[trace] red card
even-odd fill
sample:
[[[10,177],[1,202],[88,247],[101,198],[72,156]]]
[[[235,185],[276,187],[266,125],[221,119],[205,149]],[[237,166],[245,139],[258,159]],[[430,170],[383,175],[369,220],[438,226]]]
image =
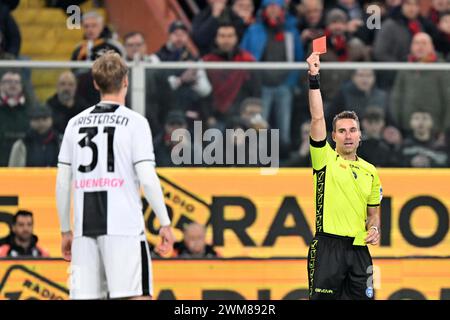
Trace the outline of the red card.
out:
[[[327,52],[326,40],[326,36],[323,36],[319,38],[313,40],[313,52],[317,52],[321,54],[323,54]]]

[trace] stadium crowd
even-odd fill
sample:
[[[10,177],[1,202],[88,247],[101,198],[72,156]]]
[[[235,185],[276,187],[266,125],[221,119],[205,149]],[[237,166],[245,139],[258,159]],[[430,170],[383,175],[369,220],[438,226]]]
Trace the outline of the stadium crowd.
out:
[[[167,40],[157,52],[149,53],[142,30],[130,32],[120,38],[96,11],[85,12],[81,21],[85,39],[75,45],[70,59],[76,61],[94,60],[106,50],[115,50],[128,61],[141,60],[153,63],[198,61],[213,62],[303,62],[312,50],[312,40],[323,35],[327,35],[327,53],[320,56],[323,62],[389,62],[434,63],[450,61],[450,0],[432,0],[432,8],[428,16],[421,16],[418,0],[361,1],[353,0],[324,1],[320,0],[197,0],[201,11],[192,17],[192,29],[180,20],[170,24]],[[153,132],[157,165],[161,167],[175,166],[169,154],[176,143],[169,138],[177,127],[192,130],[194,121],[201,120],[204,128],[231,129],[279,129],[281,166],[309,168],[309,118],[307,100],[307,73],[303,70],[288,70],[146,69],[146,115]],[[335,113],[348,109],[355,110],[361,119],[362,141],[358,155],[379,167],[450,167],[450,71],[388,70],[357,69],[353,70],[324,70],[320,77],[328,125]],[[99,101],[99,95],[93,85],[91,73],[85,68],[62,72],[55,86],[55,93],[45,101],[37,101],[32,88],[29,71],[2,68],[0,74],[0,166],[21,166],[38,167],[55,166],[60,143],[66,124],[71,117]],[[20,59],[20,31],[11,14],[18,1],[1,1],[0,6],[0,59]],[[374,4],[381,9],[381,29],[369,29],[367,7]],[[48,1],[49,5],[59,6],[61,1]],[[245,139],[235,139],[236,144],[245,143]],[[130,93],[126,105],[132,106]],[[194,43],[197,51],[191,50]]]

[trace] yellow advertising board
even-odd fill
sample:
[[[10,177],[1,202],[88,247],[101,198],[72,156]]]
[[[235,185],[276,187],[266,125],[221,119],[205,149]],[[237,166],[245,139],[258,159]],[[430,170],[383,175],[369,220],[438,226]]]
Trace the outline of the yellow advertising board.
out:
[[[306,257],[309,243],[314,234],[313,181],[311,169],[280,169],[275,175],[261,175],[260,169],[234,169],[176,168],[158,170],[170,214],[177,229],[176,236],[181,241],[181,227],[190,221],[196,221],[208,225],[208,240],[213,243],[223,257]],[[450,255],[449,211],[450,205],[450,169],[380,169],[379,174],[382,182],[384,197],[381,208],[382,234],[381,245],[370,249],[374,257],[434,256],[445,257]],[[0,169],[0,237],[7,235],[11,216],[19,209],[33,210],[35,217],[35,232],[39,237],[41,246],[49,250],[52,257],[60,257],[60,239],[54,194],[56,169]],[[144,216],[149,231],[147,235],[150,242],[155,244],[158,225],[144,200]]]
[[[224,299],[228,300],[239,299],[271,300],[290,299],[306,299],[308,294],[306,264],[306,259],[278,259],[229,260],[153,260],[154,283],[155,287],[154,294],[156,299]],[[374,259],[375,271],[374,281],[376,300],[392,299],[450,299],[450,259],[425,259]],[[67,281],[69,264],[61,260],[15,261],[2,260],[0,264],[0,299],[28,299],[52,300],[68,298]]]

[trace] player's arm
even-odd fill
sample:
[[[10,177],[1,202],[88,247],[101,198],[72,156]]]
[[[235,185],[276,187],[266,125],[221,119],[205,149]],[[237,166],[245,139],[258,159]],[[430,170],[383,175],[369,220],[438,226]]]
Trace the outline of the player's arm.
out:
[[[157,251],[164,255],[171,251],[175,239],[170,225],[171,223],[165,204],[160,182],[155,169],[155,154],[154,156],[152,137],[150,127],[146,119],[142,118],[133,128],[132,135],[132,143],[133,161],[137,176],[143,189],[145,197],[155,213],[160,223],[161,227],[159,233],[162,238],[162,243],[157,246]]]
[[[58,157],[58,165],[56,183],[56,201],[61,233],[62,237],[61,248],[62,255],[65,260],[71,261],[71,249],[73,236],[71,231],[70,214],[71,189],[72,181],[72,171],[71,167],[72,157],[71,136],[70,121],[66,128],[60,150]]]
[[[143,189],[145,197],[151,206],[157,217],[162,227],[170,226],[171,222],[166,208],[160,182],[158,177],[153,163],[149,161],[144,161],[136,164],[135,167],[137,174],[139,180]]]
[[[70,219],[70,210],[71,188],[71,184],[72,176],[71,169],[70,165],[64,164],[58,164],[58,167],[56,183],[56,195],[57,209],[59,218],[61,234],[62,238],[61,247],[61,251],[63,258],[67,261],[71,261],[71,250],[73,235],[71,230]]]
[[[143,161],[135,164],[135,169],[139,180],[143,189],[144,194],[153,211],[154,211],[159,221],[161,226],[159,234],[162,238],[162,243],[158,247],[158,252],[164,255],[171,251],[175,240],[171,227],[170,228],[171,222],[165,204],[160,182],[155,169],[154,162],[148,161]]]
[[[309,87],[310,85],[309,94],[309,105],[311,117],[311,126],[310,135],[313,141],[324,141],[326,138],[326,125],[325,121],[322,97],[321,96],[319,79],[320,61],[319,54],[314,52],[308,57],[307,61],[309,68]]]
[[[72,176],[71,169],[70,165],[58,163],[56,183],[56,197],[58,216],[59,216],[60,228],[62,234],[66,233],[71,231],[70,220],[70,208],[71,186],[71,182]]]

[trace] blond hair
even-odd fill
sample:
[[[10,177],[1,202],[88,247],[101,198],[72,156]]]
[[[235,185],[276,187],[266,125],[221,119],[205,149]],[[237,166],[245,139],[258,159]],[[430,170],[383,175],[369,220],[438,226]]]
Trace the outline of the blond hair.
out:
[[[122,84],[124,79],[128,73],[128,68],[125,62],[118,53],[111,50],[105,53],[96,60],[93,65],[92,70],[92,76],[100,91],[102,95],[103,94],[118,93],[122,88]]]

